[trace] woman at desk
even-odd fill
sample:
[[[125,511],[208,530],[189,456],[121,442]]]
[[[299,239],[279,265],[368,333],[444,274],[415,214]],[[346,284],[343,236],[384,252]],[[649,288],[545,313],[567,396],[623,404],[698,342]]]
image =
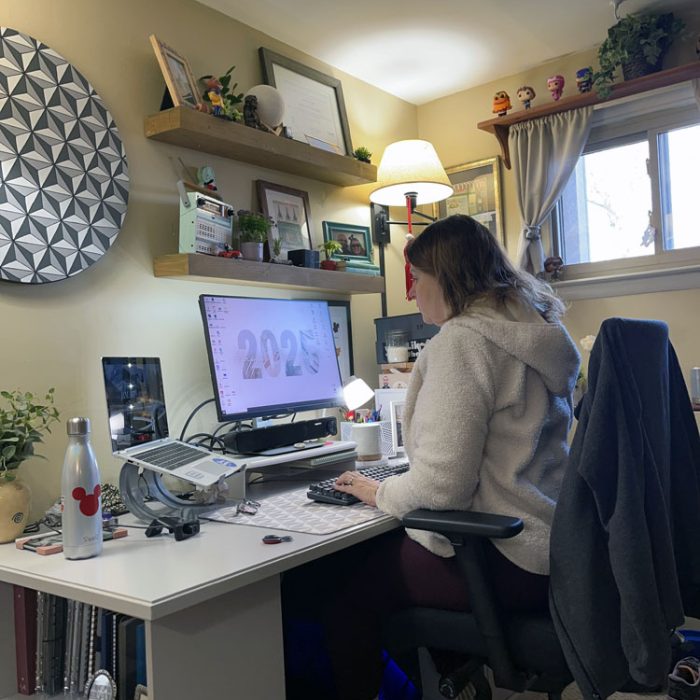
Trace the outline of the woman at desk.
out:
[[[336,487],[398,518],[415,508],[486,511],[520,517],[524,522],[524,533],[513,539],[492,541],[487,556],[497,584],[497,595],[513,610],[538,610],[547,607],[549,533],[568,450],[566,440],[572,417],[572,394],[579,367],[579,353],[560,320],[565,307],[545,283],[513,267],[490,231],[468,216],[455,215],[434,223],[412,242],[407,252],[413,278],[409,298],[415,299],[424,321],[441,327],[421,352],[411,374],[404,411],[405,447],[412,469],[379,483],[352,471],[338,477]],[[342,606],[343,625],[326,624],[326,634],[338,699],[367,700],[377,697],[382,673],[380,638],[381,617],[414,605],[469,611],[469,603],[450,543],[438,534],[415,531],[396,531],[366,543],[362,562],[342,575],[342,558],[334,564],[343,582],[334,592],[335,605]]]

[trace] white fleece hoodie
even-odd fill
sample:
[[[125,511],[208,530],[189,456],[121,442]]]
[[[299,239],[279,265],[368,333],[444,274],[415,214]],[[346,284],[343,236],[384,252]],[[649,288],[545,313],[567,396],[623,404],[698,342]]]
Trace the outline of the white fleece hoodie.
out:
[[[539,574],[548,574],[549,531],[568,453],[567,434],[572,418],[572,394],[579,368],[580,357],[564,326],[545,322],[535,311],[515,302],[499,305],[485,301],[473,304],[467,312],[446,322],[421,352],[412,373],[404,410],[404,441],[411,468],[409,472],[384,480],[376,494],[379,509],[398,518],[417,507],[435,510],[472,510],[516,516],[524,521],[524,531],[516,538],[492,541],[505,556],[522,569]],[[408,529],[409,536],[442,557],[454,556],[454,549],[443,536]]]

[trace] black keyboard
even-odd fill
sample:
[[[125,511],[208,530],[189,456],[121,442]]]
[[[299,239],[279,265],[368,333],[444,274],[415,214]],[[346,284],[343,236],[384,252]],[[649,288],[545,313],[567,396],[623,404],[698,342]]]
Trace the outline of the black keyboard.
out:
[[[339,491],[334,488],[336,479],[335,477],[310,485],[307,493],[307,497],[315,501],[342,506],[352,505],[359,502],[359,499],[351,494]],[[375,466],[358,469],[357,472],[363,475],[381,482],[388,477],[408,471],[409,467],[409,462],[401,462],[389,465]]]

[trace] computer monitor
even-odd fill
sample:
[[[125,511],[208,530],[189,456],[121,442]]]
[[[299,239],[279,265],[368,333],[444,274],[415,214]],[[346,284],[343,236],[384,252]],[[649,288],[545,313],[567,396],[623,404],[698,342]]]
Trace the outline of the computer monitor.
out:
[[[239,420],[333,407],[343,405],[341,380],[328,304],[319,300],[290,300],[212,295],[201,295],[199,299],[219,421]]]

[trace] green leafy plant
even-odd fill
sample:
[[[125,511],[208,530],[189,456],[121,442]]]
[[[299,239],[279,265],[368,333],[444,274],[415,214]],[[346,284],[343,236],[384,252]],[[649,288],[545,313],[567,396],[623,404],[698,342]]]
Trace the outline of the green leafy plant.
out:
[[[272,248],[273,254],[275,257],[279,256],[282,250],[282,240],[281,238],[277,238],[273,240]]]
[[[235,69],[235,65],[229,68],[223,75],[217,78],[221,86],[221,95],[223,102],[223,116],[234,121],[242,121],[242,112],[235,107],[243,101],[244,93],[234,93],[239,84],[236,81],[231,87],[232,74]],[[211,104],[211,100],[209,94],[209,90],[205,89],[201,97],[205,103]],[[216,77],[210,74],[198,78],[206,87],[206,81]]]
[[[266,241],[271,227],[274,222],[271,218],[261,213],[244,210],[237,211],[238,222],[237,226],[241,242],[255,242],[262,243]]]
[[[629,14],[607,30],[608,35],[599,48],[598,55],[600,70],[594,74],[594,86],[599,95],[604,98],[610,94],[615,72],[619,65],[624,69],[634,63],[646,68],[648,73],[660,69],[662,58],[674,39],[683,29],[684,23],[670,12],[658,14]]]
[[[54,389],[50,388],[41,401],[36,399],[32,393],[17,390],[9,391],[0,391],[0,396],[4,401],[5,406],[0,406],[0,480],[11,481],[16,477],[9,472],[17,469],[24,460],[35,455],[34,450],[35,444],[43,441],[44,433],[51,433],[50,426],[58,420],[59,413],[54,404]]]
[[[358,160],[364,162],[370,163],[372,154],[366,147],[360,146],[353,151],[353,157]]]
[[[334,240],[330,239],[319,246],[319,249],[323,250],[326,258],[326,260],[330,260],[333,254],[342,250],[342,245],[338,242]]]

